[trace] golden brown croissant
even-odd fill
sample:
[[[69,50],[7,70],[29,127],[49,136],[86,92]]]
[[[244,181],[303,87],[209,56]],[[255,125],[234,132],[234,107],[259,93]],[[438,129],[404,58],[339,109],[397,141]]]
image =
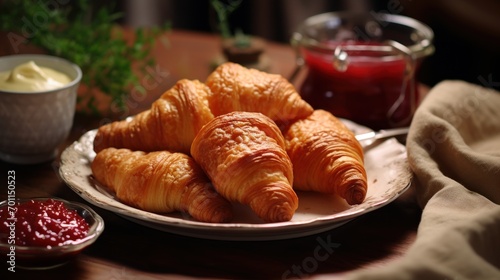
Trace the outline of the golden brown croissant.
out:
[[[282,122],[286,123],[291,121],[309,116],[313,111],[312,107],[302,99],[291,83],[281,76],[276,74],[271,74],[254,69],[249,69],[234,63],[228,62],[221,65],[212,72],[205,82],[211,90],[212,94],[209,98],[209,103],[214,116],[220,115],[235,111],[259,112],[267,116],[277,122]]]
[[[298,198],[292,187],[293,177],[293,169],[289,158],[284,149],[284,139],[279,129],[272,120],[260,113],[242,112],[232,112],[215,118],[202,128],[194,140],[191,149],[192,156],[206,172],[218,193],[231,201],[236,201],[248,206],[262,219],[267,222],[278,222],[290,220],[298,206]]]
[[[157,100],[152,105],[150,109],[135,116],[132,120],[117,121],[100,127],[94,141],[94,150],[97,152],[107,147],[126,148],[133,150],[151,151],[166,150],[189,153],[191,143],[199,129],[214,117],[209,108],[207,98],[211,90],[206,85],[196,80],[188,80],[184,79],[177,82],[172,88],[168,90]]]
[[[173,153],[166,151],[160,151],[148,153],[123,149],[107,148],[97,154],[91,166],[95,179],[103,185],[114,191],[118,199],[127,204],[146,211],[161,213],[167,213],[175,211],[181,211],[189,213],[196,220],[206,222],[228,222],[232,217],[232,204],[216,193],[208,179],[199,166],[191,157],[182,153]]]
[[[339,120],[329,112],[321,110],[315,110],[313,114],[307,118],[293,123],[283,132],[286,142],[286,150],[293,164],[294,174],[294,189],[299,190],[316,191],[324,193],[334,193],[345,199],[350,205],[362,203],[367,193],[367,179],[363,159],[363,149],[351,131]]]

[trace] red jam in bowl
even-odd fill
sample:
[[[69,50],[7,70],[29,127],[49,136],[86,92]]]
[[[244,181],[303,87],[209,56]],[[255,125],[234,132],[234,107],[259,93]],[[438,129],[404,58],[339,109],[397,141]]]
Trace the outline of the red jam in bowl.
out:
[[[328,110],[338,117],[343,117],[375,129],[387,128],[395,125],[404,126],[409,124],[410,117],[413,113],[415,105],[418,101],[417,83],[404,83],[404,77],[406,62],[403,58],[385,59],[378,57],[376,53],[368,54],[365,50],[363,59],[356,60],[357,53],[349,53],[352,59],[345,71],[338,70],[332,65],[333,53],[324,53],[311,50],[303,49],[303,56],[308,67],[308,74],[300,89],[302,97],[315,108]],[[349,42],[343,46],[367,45],[367,42]],[[334,49],[338,43],[323,42]],[[387,116],[393,106],[396,106],[392,115]],[[376,47],[376,42],[368,44]],[[400,100],[401,104],[395,104]]]
[[[15,245],[22,246],[28,246],[47,247],[67,245],[79,240],[85,238],[89,230],[89,224],[76,211],[68,209],[63,202],[50,199],[44,201],[38,200],[32,200],[21,203],[18,202],[15,207],[16,211],[13,218],[7,207],[0,208],[0,232],[9,232],[11,224],[15,221]],[[2,240],[3,243],[8,240]]]
[[[414,19],[403,16],[384,13],[345,11],[320,14],[307,18],[292,36],[291,43],[295,50],[299,67],[306,66],[307,74],[298,88],[303,98],[315,108],[327,110],[338,117],[345,118],[374,129],[381,129],[409,125],[419,101],[418,84],[416,73],[422,60],[433,53],[433,32],[428,26]]]

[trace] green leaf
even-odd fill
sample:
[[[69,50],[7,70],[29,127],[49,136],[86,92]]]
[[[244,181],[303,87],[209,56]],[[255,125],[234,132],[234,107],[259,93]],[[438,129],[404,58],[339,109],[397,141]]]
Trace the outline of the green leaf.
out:
[[[157,37],[171,26],[167,25],[147,31],[142,29],[136,29],[136,39],[131,45],[124,39],[123,32],[115,22],[124,15],[120,13],[112,12],[114,3],[94,10],[86,0],[72,1],[70,5],[61,4],[57,7],[51,6],[49,1],[13,0],[5,0],[0,2],[0,10],[9,12],[0,13],[0,29],[8,32],[12,31],[22,35],[25,30],[26,21],[30,19],[38,19],[35,29],[27,39],[29,43],[43,48],[50,54],[65,58],[79,65],[83,72],[82,83],[91,88],[95,88],[112,97],[113,103],[118,105],[124,110],[126,105],[125,101],[132,89],[138,84],[139,78],[132,68],[132,60],[136,63],[138,69],[143,69],[155,59],[150,54]],[[97,109],[94,105],[95,100],[91,97],[88,110],[93,111]],[[47,18],[44,22],[41,18]]]

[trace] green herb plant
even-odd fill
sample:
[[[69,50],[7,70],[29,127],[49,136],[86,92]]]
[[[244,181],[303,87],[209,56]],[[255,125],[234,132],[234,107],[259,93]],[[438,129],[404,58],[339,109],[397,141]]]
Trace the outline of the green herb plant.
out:
[[[126,110],[126,99],[133,88],[146,95],[144,88],[140,86],[139,78],[141,73],[137,73],[145,70],[147,66],[152,66],[154,62],[151,52],[157,38],[168,26],[144,29],[136,29],[133,40],[126,40],[123,31],[116,22],[123,14],[113,12],[109,6],[102,6],[95,9],[86,0],[72,1],[45,1],[15,0],[0,1],[0,29],[11,35],[9,39],[11,44],[17,44],[20,40],[43,49],[49,54],[65,58],[80,66],[84,75],[81,82],[89,91],[96,89],[111,97],[113,106],[121,110]],[[95,99],[92,95],[86,102],[87,108],[87,113],[98,113]]]
[[[229,20],[229,16],[240,6],[243,0],[231,0],[226,3],[222,1],[218,0],[211,0],[211,5],[215,12],[217,17],[218,27],[221,37],[224,39],[234,38],[234,45],[241,48],[249,47],[251,45],[251,41],[249,36],[244,34],[240,29],[236,29],[234,36],[231,31]]]

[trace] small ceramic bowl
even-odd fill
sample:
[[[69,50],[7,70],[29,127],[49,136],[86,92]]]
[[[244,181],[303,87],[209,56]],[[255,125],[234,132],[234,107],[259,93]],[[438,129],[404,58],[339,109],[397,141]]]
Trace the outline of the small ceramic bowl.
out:
[[[96,212],[86,205],[55,198],[33,198],[31,199],[16,199],[15,202],[20,203],[28,202],[31,200],[38,200],[45,201],[51,199],[62,202],[67,209],[76,211],[89,225],[89,229],[85,238],[73,242],[67,245],[47,247],[11,245],[4,238],[0,239],[0,254],[7,257],[7,264],[16,268],[31,269],[49,269],[63,265],[71,260],[87,247],[94,243],[104,230],[104,221]],[[0,203],[0,208],[6,207],[13,205],[13,201],[6,200]]]
[[[0,88],[0,130],[3,134],[0,138],[0,160],[17,164],[35,164],[50,160],[56,157],[58,152],[57,147],[64,142],[68,136],[72,127],[76,104],[77,92],[82,76],[81,69],[76,65],[59,57],[32,54],[28,55],[16,55],[0,57],[0,72],[12,71],[16,67],[24,63],[32,61],[39,66],[53,69],[67,75],[72,81],[62,87],[50,90],[31,92],[8,91]]]

